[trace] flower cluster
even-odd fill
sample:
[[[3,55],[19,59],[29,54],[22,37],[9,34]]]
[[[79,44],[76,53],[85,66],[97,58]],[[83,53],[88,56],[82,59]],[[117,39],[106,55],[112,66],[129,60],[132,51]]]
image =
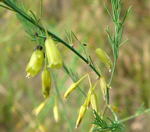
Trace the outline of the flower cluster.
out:
[[[47,38],[45,41],[45,45],[44,49],[42,46],[37,46],[31,57],[26,69],[27,75],[28,78],[36,76],[42,69],[41,79],[42,81],[42,93],[45,99],[44,102],[43,102],[33,111],[35,115],[38,115],[40,112],[44,107],[47,104],[49,95],[50,95],[50,91],[52,83],[51,74],[50,75],[50,70],[54,69],[58,69],[62,67],[63,63],[61,55],[54,40],[49,36],[47,36]],[[96,111],[98,111],[97,95],[96,94],[95,89],[97,85],[97,80],[96,83],[93,85],[92,86],[91,80],[89,74],[86,74],[77,81],[72,84],[65,93],[64,96],[65,100],[73,91],[75,91],[77,87],[81,84],[86,77],[88,77],[89,82],[90,86],[88,87],[90,87],[85,100],[83,104],[81,105],[76,123],[76,128],[79,126],[89,106],[91,105],[92,109]],[[102,62],[109,68],[112,66],[109,58],[105,52],[99,48],[99,49],[96,50],[96,53]],[[100,85],[104,99],[105,99],[106,95],[107,84],[104,77],[102,75],[99,79]],[[59,118],[58,105],[58,101],[56,97],[53,109],[54,117],[56,122],[58,122]]]
[[[50,70],[55,68],[57,69],[62,67],[63,63],[62,58],[58,49],[56,45],[56,44],[52,38],[48,36],[45,42],[45,51],[44,51],[42,46],[37,46],[31,57],[29,62],[26,68],[27,76],[28,78],[36,76],[42,69],[43,68],[42,75],[41,74],[42,84],[42,91],[44,98],[48,98],[49,97],[49,93],[51,86],[51,79]],[[43,67],[44,66],[44,69]]]
[[[47,36],[47,38],[45,41],[45,45],[44,49],[42,46],[37,46],[30,58],[29,62],[26,68],[27,75],[25,76],[29,78],[32,77],[34,77],[40,73],[42,71],[41,75],[42,87],[42,93],[45,99],[37,108],[33,111],[35,115],[38,115],[40,112],[44,107],[47,103],[48,102],[48,98],[50,95],[50,91],[52,84],[52,80],[50,71],[53,69],[58,69],[62,67],[63,63],[61,55],[54,40],[49,36]],[[57,122],[59,118],[58,110],[58,106],[57,99],[55,99],[55,104],[53,109],[54,113],[54,117]]]
[[[97,113],[98,111],[98,107],[97,96],[95,90],[95,89],[97,85],[97,80],[96,83],[93,85],[92,86],[91,80],[89,74],[87,74],[82,77],[78,81],[73,83],[68,89],[65,93],[64,96],[65,99],[79,86],[86,77],[88,77],[89,81],[90,87],[85,100],[83,104],[81,105],[76,123],[76,129],[79,126],[90,104],[92,108],[92,109],[96,111]],[[100,48],[99,48],[95,50],[95,52],[97,56],[100,60],[107,68],[109,71],[110,73],[111,71],[112,66],[112,62],[111,60],[105,51]],[[100,85],[102,96],[103,94],[104,100],[106,99],[107,89],[111,87],[107,84],[105,77],[101,75],[98,80]]]
[[[76,125],[76,129],[80,124],[81,122],[84,117],[87,110],[90,105],[91,105],[92,109],[96,111],[97,113],[98,111],[98,107],[97,96],[95,90],[95,89],[97,85],[97,80],[94,85],[92,85],[91,80],[89,74],[87,74],[80,78],[76,83],[75,81],[68,89],[65,93],[64,96],[65,99],[79,86],[86,77],[88,77],[89,81],[89,86],[90,84],[89,88],[90,87],[85,100],[84,99],[84,103],[81,106],[79,110],[78,119],[77,117]],[[106,91],[107,85],[106,81],[105,81],[104,77],[100,77],[98,80],[100,83],[100,85],[102,92],[104,95],[105,97],[105,92],[103,91]]]

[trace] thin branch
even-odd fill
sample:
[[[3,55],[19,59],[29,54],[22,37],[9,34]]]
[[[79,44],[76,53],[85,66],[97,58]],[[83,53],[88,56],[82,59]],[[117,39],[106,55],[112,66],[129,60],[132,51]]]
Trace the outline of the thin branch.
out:
[[[139,114],[135,114],[125,118],[119,121],[119,122],[123,123],[127,121],[135,118],[139,116],[150,112],[150,109],[146,109],[146,110],[142,112]]]
[[[97,75],[98,77],[102,76],[100,74],[95,67],[91,64],[89,64],[89,61],[84,57],[75,49],[69,44],[53,33],[49,31],[47,31],[50,36],[56,40],[61,43],[73,52],[81,59],[87,64],[89,65],[89,66]],[[45,32],[45,31],[44,27],[43,27],[29,16],[29,15],[18,7],[12,2],[8,0],[5,0],[4,3],[5,4],[12,9],[17,13],[27,20],[28,21],[34,25],[38,28],[43,32]]]

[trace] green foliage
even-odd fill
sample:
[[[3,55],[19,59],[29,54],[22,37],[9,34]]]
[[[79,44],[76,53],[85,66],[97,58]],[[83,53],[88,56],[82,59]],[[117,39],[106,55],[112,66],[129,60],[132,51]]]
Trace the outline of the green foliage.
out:
[[[123,1],[120,0],[111,0],[111,11],[106,7],[105,7],[110,17],[111,18],[114,25],[113,33],[112,34],[109,28],[109,25],[106,30],[109,42],[111,46],[113,54],[113,65],[111,70],[111,74],[108,84],[108,86],[110,86],[113,78],[116,66],[117,61],[118,59],[119,53],[119,49],[122,42],[123,33],[124,25],[127,15],[129,14],[130,8],[127,10],[124,16],[122,14],[122,6],[121,2]],[[107,94],[106,96],[107,100],[107,104],[109,104],[109,88],[107,88]]]
[[[108,26],[106,30],[108,37],[109,41],[112,48],[113,53],[114,57],[114,61],[116,61],[118,57],[119,53],[119,48],[122,42],[122,38],[123,34],[124,25],[126,18],[127,17],[129,13],[131,8],[130,8],[126,11],[124,17],[122,14],[122,6],[121,2],[123,1],[120,0],[111,0],[112,11],[110,12],[108,8],[106,6],[106,9],[114,24],[114,33],[110,33],[112,32],[110,30]]]
[[[124,16],[123,16],[121,0],[111,0],[111,11],[106,7],[105,7],[107,12],[111,18],[114,25],[114,27],[113,34],[110,30],[109,25],[106,30],[109,42],[111,46],[113,53],[113,65],[111,71],[111,76],[108,85],[109,86],[110,86],[113,78],[119,54],[119,49],[122,44],[123,32],[124,28],[124,24],[127,17],[130,12],[130,9],[132,8],[127,9]],[[119,122],[116,115],[113,110],[109,107],[110,99],[109,94],[109,90],[110,88],[108,87],[107,89],[106,100],[108,107],[112,112],[116,119],[117,120],[113,121],[109,119],[112,122],[109,124],[105,121],[107,120],[102,119],[95,111],[94,113],[95,117],[95,121],[94,123],[96,126],[94,130],[97,131],[101,132],[108,131],[115,132],[119,132],[123,131],[123,128],[121,122]],[[134,115],[139,115],[144,113],[143,109],[139,109],[139,111]],[[131,116],[132,117],[131,119],[135,117],[136,116]],[[126,119],[130,119],[130,117],[129,118]]]
[[[93,130],[93,132],[109,132],[107,131],[112,132],[124,132],[124,128],[123,124],[122,124],[118,121],[114,121],[109,118],[103,119],[105,118],[100,117],[96,111],[93,111],[95,118],[94,122],[92,123],[96,126]]]

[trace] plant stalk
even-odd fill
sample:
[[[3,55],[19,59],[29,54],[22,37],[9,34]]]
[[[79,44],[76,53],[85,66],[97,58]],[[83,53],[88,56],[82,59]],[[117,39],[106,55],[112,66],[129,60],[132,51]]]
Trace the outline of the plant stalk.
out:
[[[119,121],[121,123],[123,123],[127,121],[135,118],[139,116],[150,112],[150,109],[146,109],[145,111],[139,114],[135,114],[125,118]]]
[[[65,46],[73,52],[82,60],[87,64],[88,64],[91,69],[96,73],[99,78],[101,75],[95,67],[91,64],[89,62],[86,58],[82,56],[79,52],[66,42],[59,37],[53,33],[47,30],[48,34],[53,38],[64,45]],[[14,11],[23,17],[31,23],[40,29],[41,31],[45,32],[45,31],[44,27],[43,27],[33,20],[30,16],[20,9],[13,3],[10,1],[5,0],[4,3],[9,7],[13,9],[13,11]]]

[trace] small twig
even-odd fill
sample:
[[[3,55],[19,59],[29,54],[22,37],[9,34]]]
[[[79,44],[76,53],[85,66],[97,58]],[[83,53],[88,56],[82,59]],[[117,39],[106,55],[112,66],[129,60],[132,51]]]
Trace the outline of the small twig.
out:
[[[148,109],[147,109],[141,113],[139,114],[136,113],[136,114],[130,116],[123,119],[118,122],[123,123],[127,121],[135,118],[139,116],[150,112],[150,108]]]

